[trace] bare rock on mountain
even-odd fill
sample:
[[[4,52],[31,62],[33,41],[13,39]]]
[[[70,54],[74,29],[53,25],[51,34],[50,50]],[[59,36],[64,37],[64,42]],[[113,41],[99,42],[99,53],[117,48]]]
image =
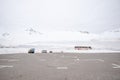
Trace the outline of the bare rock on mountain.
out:
[[[26,30],[29,34],[30,35],[34,34],[38,34],[42,35],[42,33],[33,29],[34,28],[28,28],[30,29],[26,29]]]
[[[78,31],[81,33],[85,34],[89,34],[89,32],[87,31]]]
[[[3,33],[2,36],[5,37],[9,36],[11,34],[7,33]]]

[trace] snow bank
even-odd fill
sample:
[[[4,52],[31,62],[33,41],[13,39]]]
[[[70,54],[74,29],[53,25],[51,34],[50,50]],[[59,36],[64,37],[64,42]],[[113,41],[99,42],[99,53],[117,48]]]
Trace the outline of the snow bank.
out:
[[[53,51],[53,53],[57,53],[55,52],[60,53],[62,52],[63,53],[120,53],[120,51],[106,50],[75,50],[71,49],[67,50],[68,49],[64,50],[66,49],[45,49],[49,52],[49,51]],[[0,48],[0,54],[11,54],[24,53],[28,53],[28,50],[31,48]],[[42,53],[40,52],[44,49],[40,48],[35,48],[35,53]]]
[[[0,48],[0,54],[12,54],[23,53],[27,53],[28,49],[26,48]]]

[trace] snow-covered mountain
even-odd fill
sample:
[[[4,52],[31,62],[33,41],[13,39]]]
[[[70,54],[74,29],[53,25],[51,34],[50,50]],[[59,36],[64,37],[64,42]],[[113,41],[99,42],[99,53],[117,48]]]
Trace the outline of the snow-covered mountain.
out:
[[[95,48],[100,48],[98,49],[102,48],[111,49],[118,47],[116,48],[119,49],[120,35],[119,37],[120,33],[120,29],[110,30],[111,31],[106,31],[100,34],[96,34],[90,33],[86,31],[40,31],[36,29],[31,28],[27,28],[27,29],[22,30],[18,32],[15,32],[17,31],[11,33],[7,32],[0,35],[0,46],[16,46],[20,45],[20,47],[26,47],[24,46],[29,47],[29,46],[38,47],[53,47],[51,48],[58,47],[56,48],[65,46],[69,47],[67,46],[72,46],[73,49],[73,46],[78,45],[90,45],[94,47]]]
[[[2,45],[9,46],[13,46],[17,45],[31,42],[37,41],[40,39],[38,39],[40,35],[41,37],[42,33],[31,28],[27,28],[29,29],[21,30],[18,32],[19,31],[14,31],[10,33],[11,32],[6,32],[1,34],[0,37],[0,44]]]
[[[116,29],[105,31],[102,33],[97,36],[99,36],[97,40],[102,41],[120,41],[120,28]]]
[[[0,44],[3,45],[17,45],[21,44],[34,42],[39,41],[79,41],[77,40],[84,41],[89,40],[97,35],[92,34],[88,34],[87,30],[86,32],[84,31],[76,32],[78,31],[48,31],[46,32],[42,31],[42,32],[38,30],[36,30],[32,28],[27,28],[27,29],[19,31],[20,32],[15,31],[11,33],[7,32],[0,35]]]

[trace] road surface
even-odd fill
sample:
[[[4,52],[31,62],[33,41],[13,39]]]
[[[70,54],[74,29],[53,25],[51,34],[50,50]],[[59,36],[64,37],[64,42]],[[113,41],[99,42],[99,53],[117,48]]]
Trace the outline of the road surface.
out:
[[[96,53],[98,54],[92,53],[83,54],[71,53],[53,53],[45,54],[47,53],[27,54],[28,53],[24,54],[20,53],[21,54],[0,54],[0,80],[120,80],[120,53],[104,53],[106,54],[100,53]]]

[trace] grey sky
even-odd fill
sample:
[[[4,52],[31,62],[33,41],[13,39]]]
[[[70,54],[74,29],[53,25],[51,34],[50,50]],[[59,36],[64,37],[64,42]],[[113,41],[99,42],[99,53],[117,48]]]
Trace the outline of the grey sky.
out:
[[[97,33],[98,32],[102,32],[108,30],[109,30],[120,27],[120,0],[0,0],[0,31],[1,33],[9,31],[8,32],[23,30],[26,27],[36,27],[39,31],[44,30],[72,30],[77,31],[81,30],[86,31]]]

